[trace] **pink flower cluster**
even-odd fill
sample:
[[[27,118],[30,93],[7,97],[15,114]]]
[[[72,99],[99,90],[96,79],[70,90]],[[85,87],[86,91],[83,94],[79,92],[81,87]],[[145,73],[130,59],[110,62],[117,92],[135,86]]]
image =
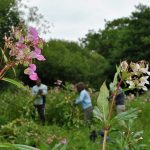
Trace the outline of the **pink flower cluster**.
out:
[[[67,139],[65,138],[58,137],[55,135],[51,136],[49,136],[46,141],[47,144],[52,144],[54,142],[58,142],[63,145],[63,144],[67,144]]]
[[[37,59],[39,61],[44,61],[45,59],[43,55],[41,54],[41,50],[43,47],[43,40],[40,38],[36,29],[32,27],[28,27],[30,28],[26,31],[17,29],[14,29],[13,27],[12,38],[5,38],[5,44],[7,48],[10,48],[10,50],[9,54],[12,59],[15,59],[16,65],[21,64],[22,64],[29,67],[26,69],[25,69],[24,73],[28,75],[31,80],[37,80],[38,78],[36,71],[36,66],[32,62],[33,59]]]

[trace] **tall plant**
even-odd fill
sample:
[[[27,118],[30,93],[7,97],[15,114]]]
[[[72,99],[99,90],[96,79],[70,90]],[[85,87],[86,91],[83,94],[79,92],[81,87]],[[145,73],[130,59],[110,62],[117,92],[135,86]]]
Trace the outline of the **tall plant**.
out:
[[[95,107],[94,111],[95,117],[99,119],[103,123],[104,131],[103,150],[106,150],[107,137],[108,133],[109,132],[112,125],[115,121],[115,120],[122,121],[123,121],[135,118],[137,117],[137,111],[136,109],[132,109],[130,110],[117,115],[116,117],[112,117],[113,108],[114,108],[115,99],[117,95],[122,83],[124,83],[126,87],[126,91],[128,89],[132,90],[135,89],[141,89],[146,91],[147,89],[146,84],[149,84],[148,77],[149,79],[150,74],[149,70],[148,72],[149,67],[147,63],[144,61],[140,61],[136,63],[132,62],[128,63],[127,61],[123,61],[117,68],[117,72],[115,74],[114,79],[112,83],[110,83],[110,89],[112,92],[112,99],[110,103],[110,105],[108,101],[109,92],[107,87],[105,83],[101,86],[100,91],[99,98],[98,96],[97,103],[98,107]]]

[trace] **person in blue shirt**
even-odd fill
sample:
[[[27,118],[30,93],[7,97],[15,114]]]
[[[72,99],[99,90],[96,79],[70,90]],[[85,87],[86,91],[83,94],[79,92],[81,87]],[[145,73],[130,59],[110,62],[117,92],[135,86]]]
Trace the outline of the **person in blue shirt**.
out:
[[[92,112],[93,112],[91,99],[89,93],[86,91],[85,86],[83,82],[80,82],[76,84],[76,89],[79,94],[78,98],[76,99],[75,104],[81,104],[83,110],[84,116],[84,120],[86,121],[90,121],[92,118]]]

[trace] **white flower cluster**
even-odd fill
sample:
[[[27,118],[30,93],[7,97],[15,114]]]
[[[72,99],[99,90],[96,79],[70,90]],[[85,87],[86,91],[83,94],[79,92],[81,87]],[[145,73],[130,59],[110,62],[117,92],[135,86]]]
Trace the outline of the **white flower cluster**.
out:
[[[128,85],[129,83],[129,88],[134,89],[134,88],[143,89],[145,91],[147,91],[148,90],[146,86],[146,84],[149,84],[148,77],[149,79],[150,73],[148,64],[144,61],[140,61],[136,63],[132,62],[128,63],[127,61],[123,61],[122,63],[121,61],[121,72],[123,79],[124,80],[125,80]]]

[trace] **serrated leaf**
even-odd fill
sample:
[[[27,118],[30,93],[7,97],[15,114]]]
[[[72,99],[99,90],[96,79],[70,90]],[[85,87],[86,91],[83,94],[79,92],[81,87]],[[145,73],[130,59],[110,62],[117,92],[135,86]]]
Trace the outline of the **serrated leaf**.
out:
[[[128,120],[137,118],[138,112],[139,111],[135,108],[133,108],[129,110],[121,113],[114,117],[113,119],[120,121],[123,120]]]
[[[107,117],[108,116],[109,110],[109,102],[108,104],[109,91],[107,87],[105,82],[104,82],[101,87],[100,90],[100,92],[97,100],[97,104],[99,109],[103,116],[104,120],[105,122]]]

